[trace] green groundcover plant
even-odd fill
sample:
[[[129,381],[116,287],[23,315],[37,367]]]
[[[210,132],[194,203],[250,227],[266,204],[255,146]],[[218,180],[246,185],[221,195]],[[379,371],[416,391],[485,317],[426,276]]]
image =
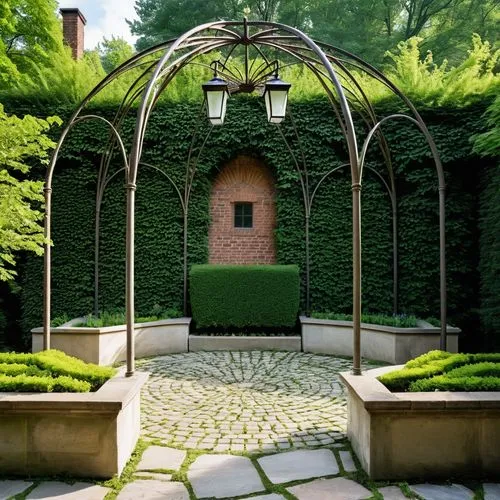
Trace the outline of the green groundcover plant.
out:
[[[486,353],[472,354],[452,353],[436,350],[427,353],[407,362],[403,369],[390,372],[377,378],[392,392],[468,391],[500,391],[500,353]]]
[[[111,326],[122,325],[126,324],[126,317],[125,313],[122,309],[121,311],[103,311],[97,317],[93,314],[89,314],[85,316],[83,321],[77,323],[72,327],[84,327],[99,328]],[[164,309],[159,306],[155,306],[147,315],[135,315],[135,323],[143,323],[182,317],[183,313],[179,310],[175,308]],[[51,322],[52,327],[59,327],[70,321],[69,315],[65,313],[54,318]]]
[[[0,353],[0,392],[86,392],[95,391],[114,375],[116,370],[110,367],[102,367],[90,363],[86,363],[79,359],[69,356],[59,350],[47,350],[35,354],[19,353]]]
[[[362,314],[360,322],[365,323],[388,326],[399,327],[407,327],[405,328],[417,327],[417,318],[413,315],[396,315],[374,314]],[[311,312],[311,318],[330,320],[345,321],[352,321],[352,315],[350,314],[323,312]]]
[[[81,327],[92,327],[96,328],[119,325],[124,325],[126,322],[125,312],[103,312],[97,317],[91,313],[85,317],[85,321],[77,324],[74,326]],[[178,318],[183,316],[181,311],[172,308],[164,310],[144,316],[135,316],[135,323],[143,323],[156,321],[173,318]]]

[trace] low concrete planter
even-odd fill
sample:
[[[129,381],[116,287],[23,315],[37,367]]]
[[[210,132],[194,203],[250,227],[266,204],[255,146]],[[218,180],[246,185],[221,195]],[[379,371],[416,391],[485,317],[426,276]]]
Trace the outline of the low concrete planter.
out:
[[[440,329],[432,326],[424,321],[419,321],[420,326],[415,328],[401,328],[361,323],[361,355],[366,358],[396,364],[404,363],[413,358],[434,349],[439,349]],[[353,332],[352,321],[345,321],[325,320],[301,317],[303,348],[304,352],[353,356]],[[447,327],[447,350],[451,352],[458,352],[458,336],[460,329],[452,327]]]
[[[79,327],[72,326],[82,322],[84,318],[79,318],[56,328],[51,328],[51,347],[86,361],[101,365],[107,365],[126,359],[126,325],[97,328]],[[136,358],[167,354],[187,352],[190,318],[181,318],[163,320],[152,322],[135,324],[135,350]],[[43,328],[32,329],[32,352],[37,352],[43,349]]]
[[[401,367],[397,366],[370,370],[362,376],[355,376],[349,373],[340,373],[341,378],[348,390],[348,437],[363,467],[372,479],[393,479],[469,477],[500,477],[500,392],[443,392],[421,393],[392,393],[374,377]]]
[[[205,336],[189,335],[189,352],[204,351],[232,351],[268,350],[291,351],[301,352],[301,338],[298,336],[289,336],[287,337],[279,336]]]
[[[95,393],[0,393],[0,470],[3,474],[29,476],[62,474],[77,477],[109,478],[123,470],[135,446],[140,434],[140,391],[149,376],[144,373],[137,373],[132,377],[117,376],[108,381]]]

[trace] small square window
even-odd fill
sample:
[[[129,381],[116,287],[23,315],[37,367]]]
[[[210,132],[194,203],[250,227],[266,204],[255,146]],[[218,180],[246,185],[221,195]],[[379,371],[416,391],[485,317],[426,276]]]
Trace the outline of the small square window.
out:
[[[253,203],[234,203],[234,228],[253,228]]]

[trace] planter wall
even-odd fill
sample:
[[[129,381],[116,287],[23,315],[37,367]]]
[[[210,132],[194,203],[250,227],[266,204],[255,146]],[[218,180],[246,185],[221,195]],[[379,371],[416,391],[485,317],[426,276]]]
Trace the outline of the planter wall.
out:
[[[98,328],[76,327],[71,325],[83,322],[83,318],[78,318],[60,327],[51,328],[51,347],[63,351],[69,355],[77,357],[87,362],[103,365],[107,365],[126,359],[126,325]],[[181,318],[135,324],[135,346],[137,358],[159,355],[187,352],[190,318]],[[37,352],[43,349],[43,332],[41,328],[32,329],[32,352]]]
[[[500,392],[472,392],[392,393],[375,378],[382,373],[401,368],[397,366],[367,371],[363,376],[355,376],[349,373],[342,373],[341,378],[348,390],[348,437],[363,467],[372,479],[393,479],[469,477],[474,478],[488,477],[495,478],[500,477]]]
[[[396,364],[404,363],[413,358],[434,349],[439,349],[440,330],[421,320],[419,328],[399,328],[361,323],[361,355],[366,358]],[[323,320],[311,318],[301,317],[303,348],[304,352],[353,356],[353,334],[352,321],[345,321]],[[447,327],[447,350],[451,352],[458,352],[458,336],[460,328]]]
[[[232,350],[236,351],[267,350],[292,351],[301,352],[301,340],[300,336],[290,336],[288,337],[272,336],[205,336],[189,335],[189,352],[204,351],[227,351]]]
[[[1,393],[0,400],[0,469],[3,474],[29,476],[62,474],[78,477],[108,478],[121,473],[132,453],[140,434],[140,391],[149,374],[137,373],[131,377],[118,376],[106,382],[96,393],[47,393],[39,394]]]

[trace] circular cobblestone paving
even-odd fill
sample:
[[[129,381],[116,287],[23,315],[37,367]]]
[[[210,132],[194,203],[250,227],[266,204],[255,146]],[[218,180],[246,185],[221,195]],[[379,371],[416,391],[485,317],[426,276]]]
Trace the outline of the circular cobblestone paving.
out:
[[[247,352],[202,352],[164,356],[137,362],[137,368],[152,373],[143,391],[142,432],[144,437],[180,447],[224,451],[272,451],[289,448],[305,448],[331,444],[345,439],[346,403],[343,388],[338,379],[338,372],[350,370],[352,361],[338,358],[301,353],[251,351]]]

